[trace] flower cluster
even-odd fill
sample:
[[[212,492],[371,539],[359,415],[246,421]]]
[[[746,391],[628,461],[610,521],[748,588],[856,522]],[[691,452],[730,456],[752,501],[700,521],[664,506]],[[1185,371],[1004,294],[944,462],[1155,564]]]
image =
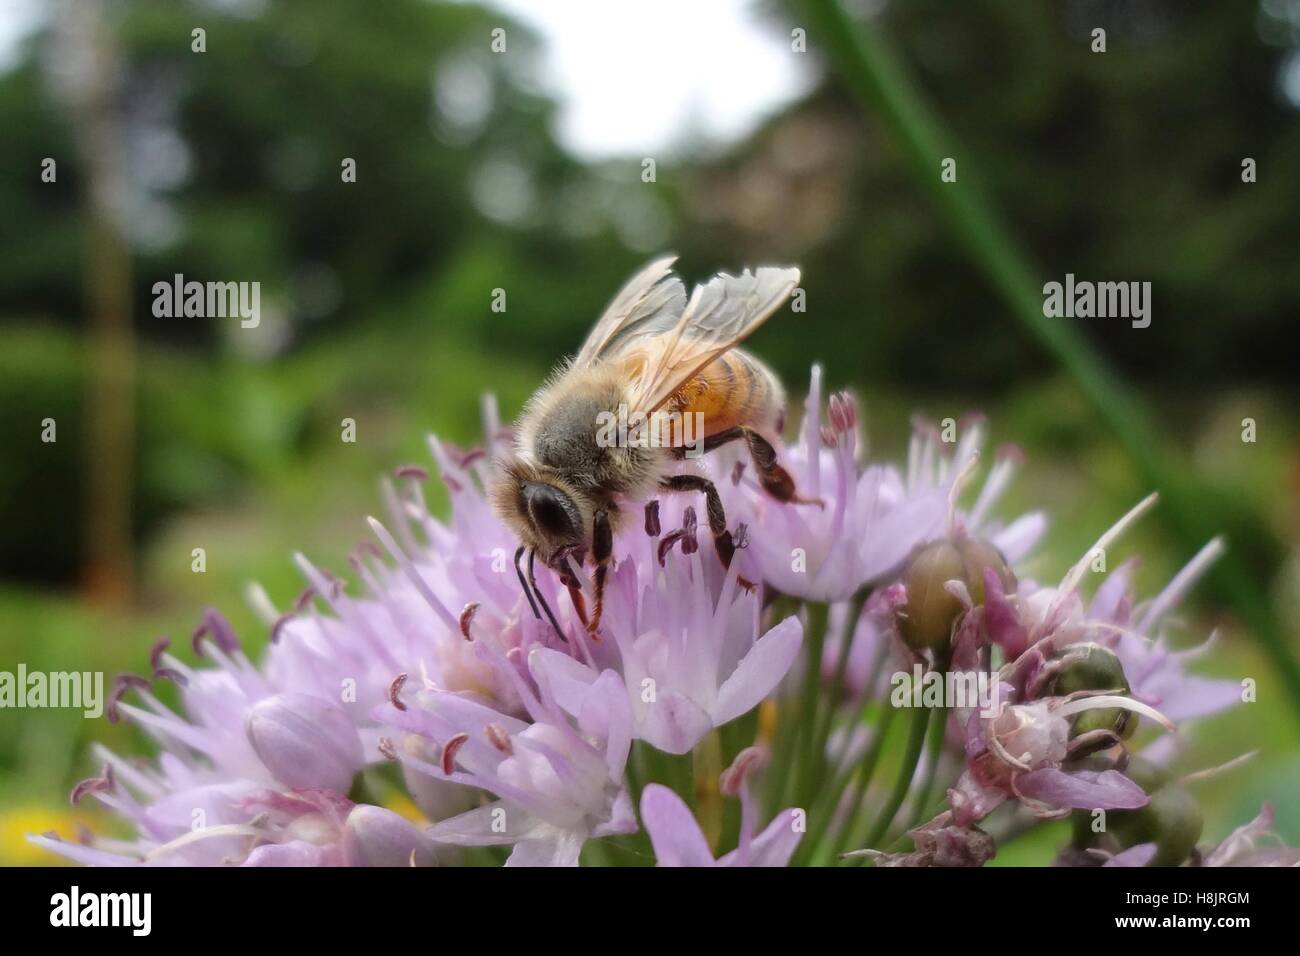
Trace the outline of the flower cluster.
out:
[[[1037,511],[1000,524],[993,514],[1021,459],[1014,450],[999,454],[976,492],[984,429],[978,419],[963,423],[959,442],[920,423],[903,468],[863,462],[855,401],[841,393],[823,403],[820,371],[815,369],[798,439],[778,454],[809,504],[782,504],[764,494],[742,453],[723,448],[696,464],[717,484],[741,549],[727,568],[699,538],[695,500],[664,494],[616,533],[600,629],[588,634],[582,606],[592,583],[579,565],[568,582],[546,568],[528,583],[550,614],[534,614],[510,533],[490,508],[485,489],[511,435],[485,401],[485,447],[464,451],[430,438],[430,451],[452,506],[444,521],[425,505],[423,467],[403,466],[383,488],[389,516],[350,557],[350,579],[295,556],[308,586],[285,610],[253,592],[270,637],[260,663],[251,661],[225,617],[209,609],[191,639],[197,667],[160,640],[145,675],[119,675],[107,715],[132,721],[157,742],[161,755],[148,766],[96,747],[99,774],[74,788],[74,803],[91,797],[132,824],[133,839],[32,837],[68,859],[95,865],[436,865],[473,859],[525,866],[656,860],[661,865],[775,865],[836,861],[856,846],[881,865],[980,865],[997,851],[980,822],[1006,804],[1014,821],[1109,809],[1119,822],[1099,836],[1088,830],[1060,858],[1074,864],[1289,862],[1292,850],[1260,847],[1268,812],[1214,849],[1196,850],[1200,820],[1188,821],[1187,785],[1168,769],[1178,749],[1147,734],[1234,704],[1239,686],[1188,675],[1188,654],[1168,650],[1160,626],[1221,547],[1214,541],[1154,599],[1139,605],[1131,594],[1131,564],[1120,564],[1085,601],[1080,589],[1093,561],[1150,502],[1128,514],[1055,588],[1036,584],[1020,571],[1047,523]],[[948,702],[917,712],[893,786],[873,782],[895,715],[884,686],[891,673],[913,670],[978,678],[994,690],[992,703]],[[935,815],[929,800],[937,779],[951,782]],[[894,851],[906,833],[915,849]]]

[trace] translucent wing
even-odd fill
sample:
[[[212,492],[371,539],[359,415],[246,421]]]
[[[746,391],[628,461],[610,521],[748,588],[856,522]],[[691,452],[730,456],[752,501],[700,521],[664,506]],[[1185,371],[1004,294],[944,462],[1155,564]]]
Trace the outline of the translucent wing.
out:
[[[635,341],[666,333],[675,328],[686,305],[686,292],[681,280],[670,272],[676,256],[670,255],[650,263],[628,281],[612,301],[593,328],[573,363],[574,367],[584,367],[625,352]]]
[[[673,328],[658,339],[653,350],[648,351],[633,390],[632,409],[648,413],[657,410],[713,361],[745,339],[781,306],[797,286],[800,276],[798,268],[761,267],[751,274],[747,269],[739,277],[721,273],[695,290]]]

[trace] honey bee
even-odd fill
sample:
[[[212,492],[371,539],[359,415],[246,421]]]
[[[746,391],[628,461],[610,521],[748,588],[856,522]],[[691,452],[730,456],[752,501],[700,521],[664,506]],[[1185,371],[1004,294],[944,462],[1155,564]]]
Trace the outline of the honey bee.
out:
[[[538,552],[568,587],[580,616],[594,635],[600,622],[613,536],[627,513],[627,503],[650,498],[656,490],[704,493],[707,520],[719,559],[729,568],[736,549],[716,487],[705,475],[677,472],[689,449],[704,454],[734,440],[744,440],[764,490],[780,502],[821,503],[798,497],[792,477],[779,463],[770,439],[782,431],[785,393],[775,375],[756,358],[736,348],[784,303],[800,281],[798,268],[763,267],[734,276],[723,273],[696,287],[688,300],[683,282],[671,272],[674,255],[649,263],[622,288],[596,323],[576,357],[560,366],[527,404],[516,427],[513,453],[498,463],[490,494],[494,509],[521,540],[514,565],[535,617],[539,602],[562,639],[564,634],[536,586],[534,565]],[[580,589],[567,564],[571,556],[581,564],[589,553],[594,562],[593,609],[588,617]],[[633,424],[613,442],[603,424],[616,419]],[[692,421],[701,424],[690,446]],[[527,579],[520,562],[528,551]]]

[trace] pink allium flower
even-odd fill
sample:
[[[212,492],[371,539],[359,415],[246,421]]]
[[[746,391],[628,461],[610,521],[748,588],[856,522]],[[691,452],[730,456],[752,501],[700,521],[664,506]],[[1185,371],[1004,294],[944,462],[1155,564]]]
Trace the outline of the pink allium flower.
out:
[[[297,554],[307,588],[283,610],[257,588],[250,594],[271,638],[258,664],[249,659],[227,620],[210,609],[194,635],[194,650],[209,666],[192,666],[160,642],[149,657],[149,677],[122,675],[105,710],[144,729],[162,753],[145,767],[96,747],[101,773],[77,785],[72,800],[94,799],[135,826],[132,840],[32,838],[75,862],[102,865],[423,865],[456,857],[455,847],[510,847],[509,865],[574,865],[589,840],[615,840],[666,865],[776,865],[837,856],[859,813],[882,814],[874,830],[887,835],[899,805],[867,785],[885,735],[866,718],[882,690],[867,681],[875,660],[992,674],[1003,694],[997,710],[955,709],[947,726],[948,750],[910,751],[927,777],[942,773],[950,807],[926,824],[906,823],[914,851],[870,855],[879,865],[980,865],[996,848],[974,824],[1004,802],[1048,818],[1079,808],[1137,809],[1148,797],[1123,770],[1127,721],[1102,715],[1142,715],[1158,723],[1206,715],[1236,701],[1237,685],[1187,675],[1187,655],[1164,648],[1170,613],[1222,546],[1213,541],[1148,604],[1135,603],[1127,563],[1111,573],[1086,605],[1080,593],[1087,556],[1053,589],[1015,573],[1046,525],[1037,511],[1000,525],[992,513],[1020,461],[1017,454],[998,455],[967,509],[959,501],[977,470],[984,429],[971,422],[951,451],[931,428],[917,429],[905,468],[861,462],[855,405],[847,395],[832,396],[823,418],[820,371],[815,370],[799,441],[778,453],[811,503],[780,504],[766,495],[725,448],[698,463],[719,485],[740,548],[729,570],[716,560],[689,496],[662,496],[616,533],[601,628],[592,636],[583,624],[592,584],[580,566],[565,583],[550,569],[516,566],[518,544],[486,502],[492,457],[511,441],[489,400],[484,407],[487,448],[463,452],[431,437],[430,451],[452,502],[448,518],[435,517],[424,502],[424,468],[404,465],[383,488],[388,514],[351,556],[352,584]],[[907,571],[920,553],[978,541],[997,567],[932,586],[956,610],[947,644],[916,649],[901,639],[898,621],[909,600]],[[717,753],[729,736],[735,762],[722,776],[721,792],[742,802],[737,848],[718,856],[687,802],[652,776],[683,754]],[[1206,864],[1291,859],[1256,845],[1268,822],[1263,817],[1204,855]],[[821,774],[796,801],[811,808],[782,810],[762,829],[749,778],[761,773],[768,791],[800,786],[809,771]],[[1056,685],[1095,654],[1113,658],[1117,685],[1063,691]],[[420,822],[357,799],[376,779],[404,790],[427,818]],[[828,620],[822,661],[808,661],[804,628]],[[761,707],[756,746],[734,739],[735,721]],[[1144,848],[1108,846],[1111,866],[1151,862]],[[827,680],[842,678],[852,694],[822,694],[815,666]],[[1146,501],[1097,542],[1107,547],[1150,502]],[[160,682],[177,684],[177,707],[155,692]],[[919,772],[905,764],[897,798]],[[840,674],[842,636],[853,635]]]
[[[431,777],[488,791],[500,799],[437,823],[429,833],[436,842],[459,845],[511,845],[515,848],[506,865],[576,865],[583,844],[590,838],[635,831],[636,823],[623,775],[631,740],[631,715],[624,686],[616,673],[607,670],[579,692],[574,720],[560,711],[545,679],[537,680],[533,689],[516,663],[483,642],[481,652],[518,687],[529,721],[503,714],[456,693],[431,688],[416,695],[411,706],[395,699],[377,709],[377,715],[405,737],[391,755],[406,766]],[[536,676],[533,656],[528,669]]]
[[[845,601],[861,588],[897,568],[916,544],[929,538],[941,527],[947,495],[943,485],[907,481],[897,469],[886,466],[863,466],[858,459],[857,419],[853,399],[846,394],[833,395],[829,404],[829,427],[822,427],[821,369],[814,368],[798,442],[781,451],[781,459],[803,496],[822,501],[822,505],[785,506],[764,495],[752,475],[738,469],[739,483],[717,478],[730,514],[734,511],[750,530],[750,542],[746,555],[757,569],[756,576],[786,594],[818,601]]]

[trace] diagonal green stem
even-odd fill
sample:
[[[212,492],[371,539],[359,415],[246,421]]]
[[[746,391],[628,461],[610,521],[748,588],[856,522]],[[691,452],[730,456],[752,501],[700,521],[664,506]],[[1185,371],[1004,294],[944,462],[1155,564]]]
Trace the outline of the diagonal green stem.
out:
[[[1014,318],[1064,368],[1104,422],[1120,441],[1146,480],[1164,495],[1163,516],[1184,547],[1194,551],[1217,532],[1214,508],[1205,489],[1182,478],[1177,464],[1168,460],[1140,401],[1117,379],[1075,327],[1044,314],[1036,271],[994,214],[976,183],[969,163],[962,163],[960,184],[940,181],[941,160],[962,155],[948,140],[934,111],[926,104],[915,82],[875,27],[868,27],[848,16],[836,0],[806,0],[798,6],[841,81],[881,123],[902,154],[909,171],[931,199],[964,252],[1006,302]],[[1300,716],[1300,667],[1289,645],[1287,634],[1256,575],[1239,555],[1229,551],[1210,572],[1222,595],[1234,605],[1249,630],[1271,656]]]

